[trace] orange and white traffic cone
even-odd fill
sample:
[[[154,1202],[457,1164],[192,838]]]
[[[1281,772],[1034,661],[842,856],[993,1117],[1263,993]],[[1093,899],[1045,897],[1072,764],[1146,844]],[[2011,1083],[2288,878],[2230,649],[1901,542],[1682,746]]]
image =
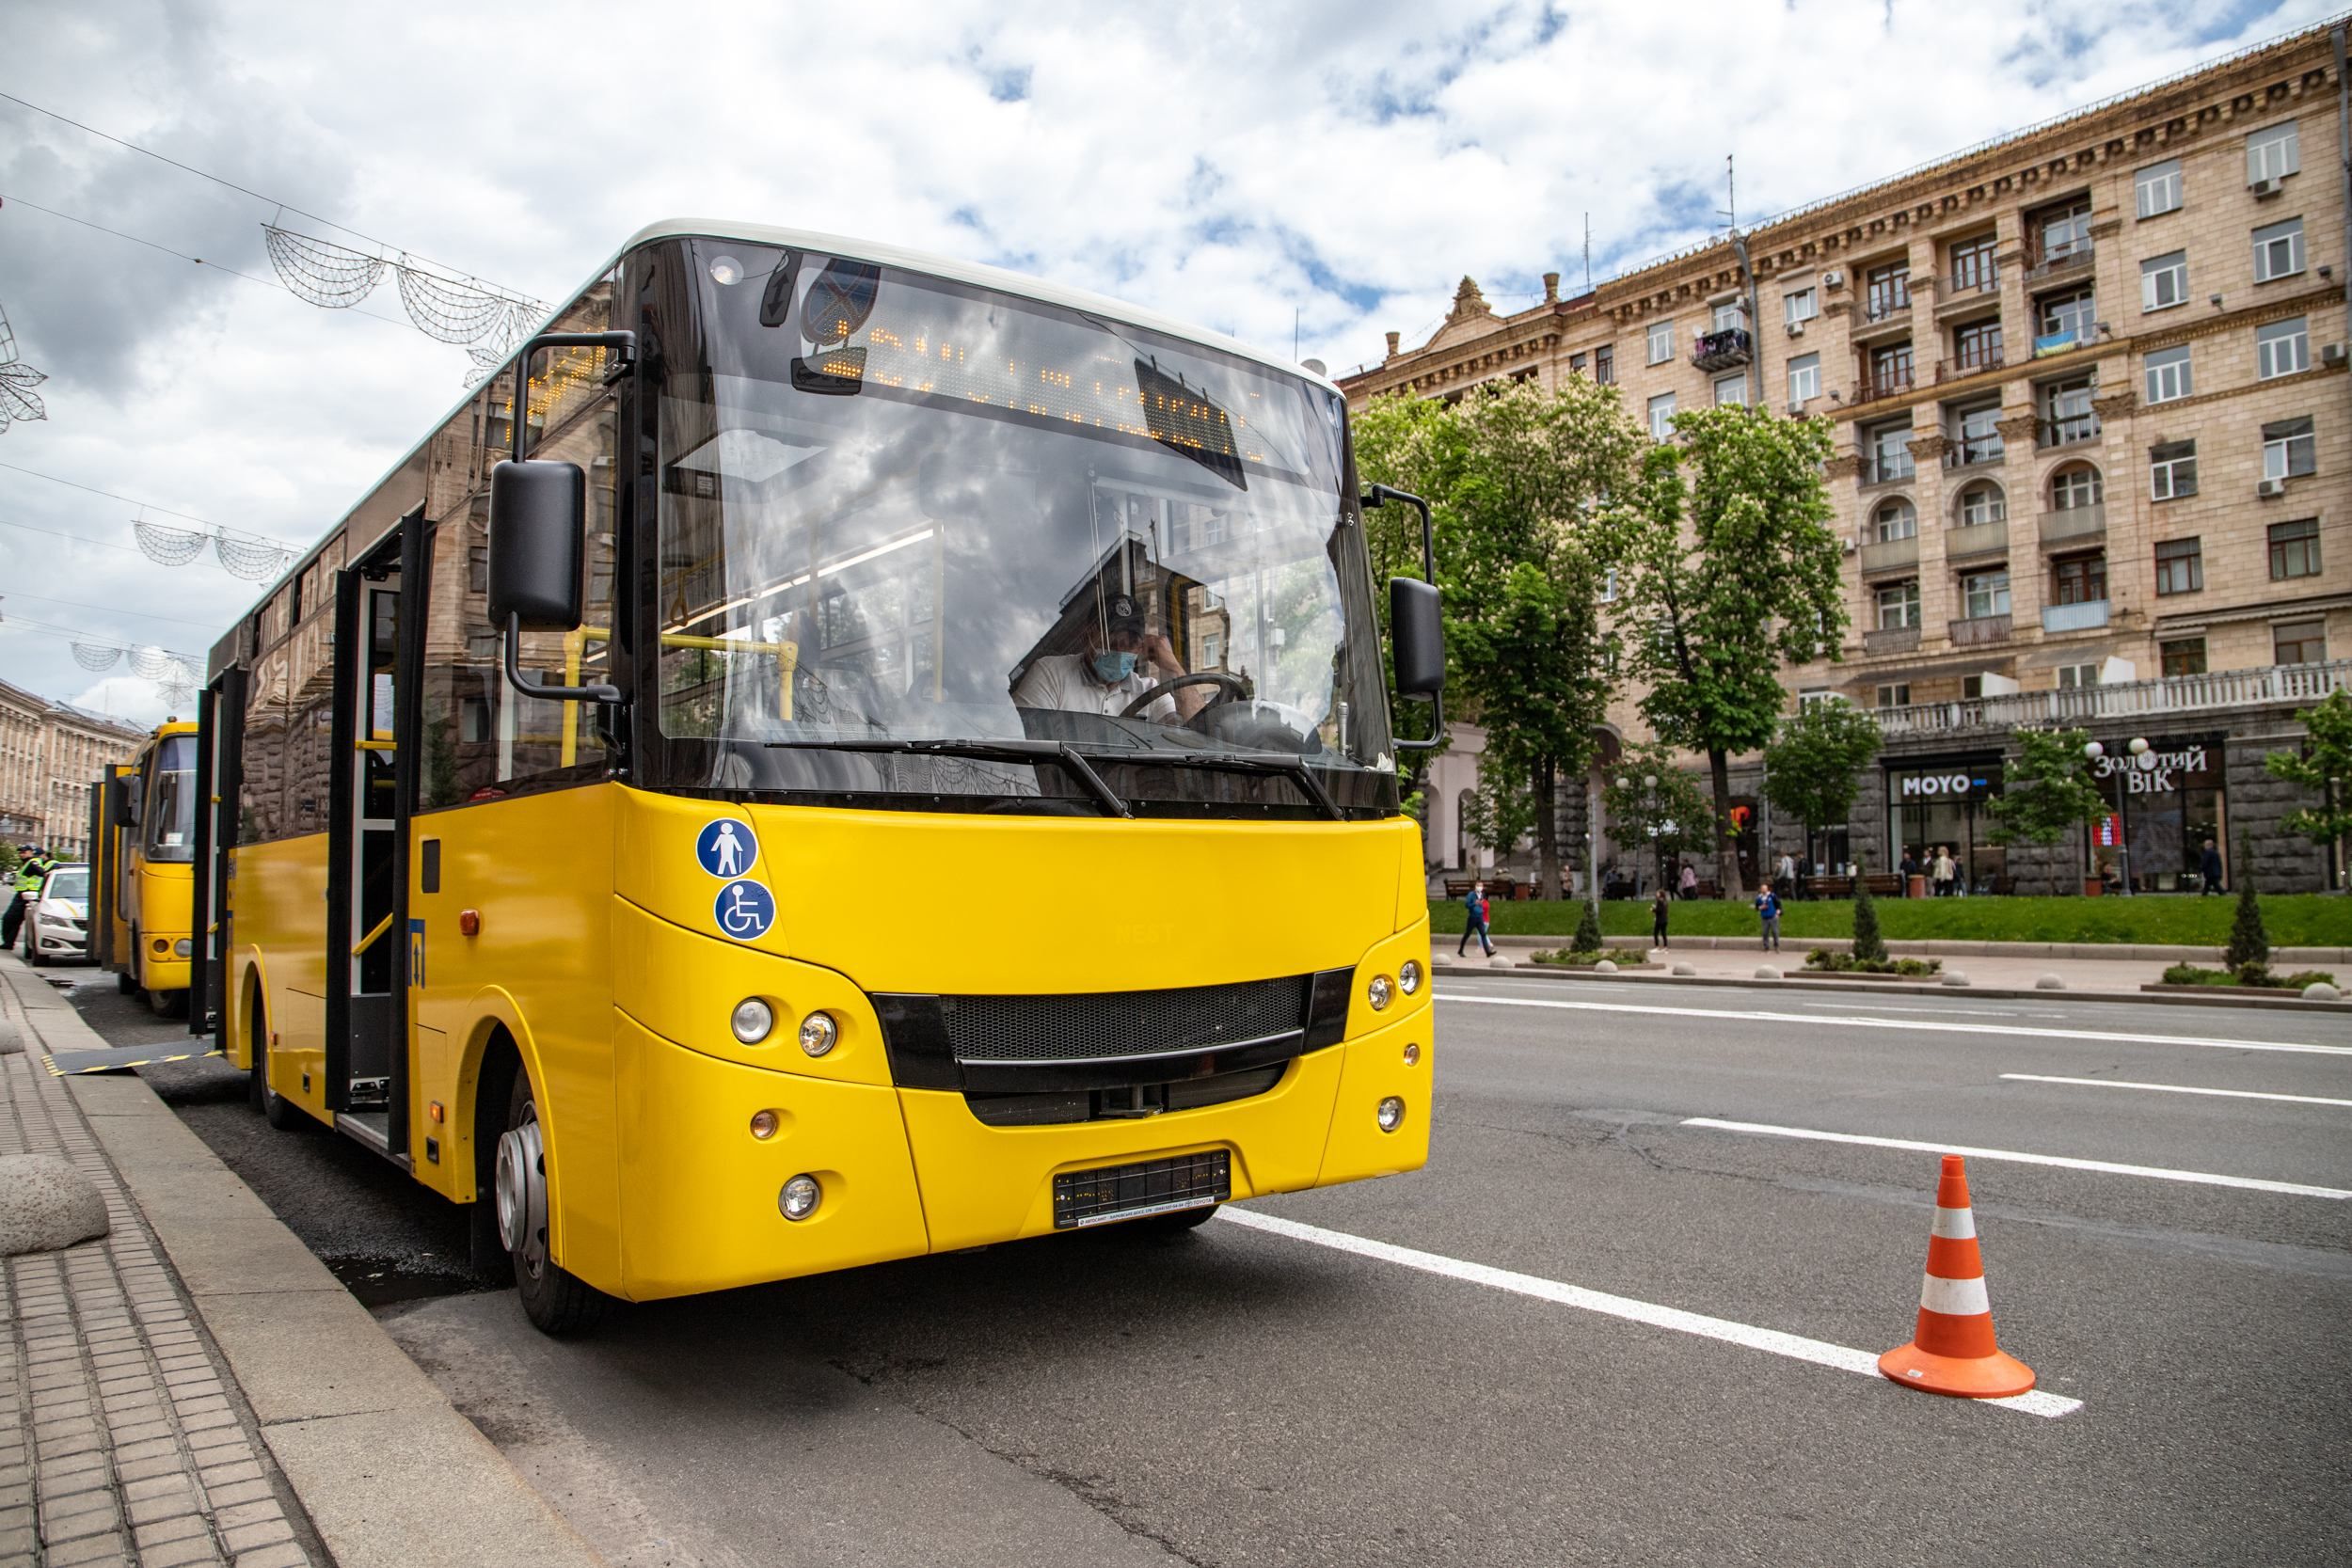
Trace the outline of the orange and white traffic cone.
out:
[[[1878,1367],[1887,1378],[1908,1386],[1958,1397],[1999,1398],[2021,1394],[2035,1387],[2036,1373],[1997,1348],[1962,1157],[1944,1155],[1914,1341],[1881,1356]]]

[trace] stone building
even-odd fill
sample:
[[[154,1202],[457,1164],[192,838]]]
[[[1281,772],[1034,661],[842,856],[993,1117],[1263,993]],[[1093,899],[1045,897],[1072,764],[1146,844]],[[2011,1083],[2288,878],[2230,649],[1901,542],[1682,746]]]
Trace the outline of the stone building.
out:
[[[1888,737],[1851,822],[1814,838],[1756,809],[1741,857],[1888,867],[1908,847],[1950,844],[1977,887],[2044,890],[2109,869],[2143,891],[2190,890],[2203,837],[2251,837],[2265,888],[2340,886],[2342,864],[2275,830],[2293,799],[2262,772],[2265,752],[2298,741],[2294,712],[2345,683],[2352,659],[2352,385],[2345,364],[2352,256],[2341,141],[2346,93],[2325,29],[2290,37],[1626,273],[1581,296],[1562,298],[1554,272],[1538,305],[1498,314],[1467,277],[1442,327],[1342,383],[1357,404],[1391,391],[1452,398],[1497,382],[1587,375],[1619,386],[1630,414],[1664,437],[1675,410],[1734,402],[1832,420],[1837,451],[1827,471],[1847,556],[1848,632],[1839,660],[1785,672],[1790,703],[1839,700],[1874,707]],[[1983,810],[2014,728],[2057,723],[2086,729],[2106,747],[2116,817],[2087,844],[2032,852],[1990,845]],[[1454,862],[1469,764],[1454,759],[1434,779],[1431,855]],[[1757,761],[1736,773],[1740,802],[1756,808]],[[1645,733],[1629,702],[1613,726],[1629,738]],[[1572,836],[1584,834],[1582,791],[1569,790]]]
[[[147,736],[141,730],[0,681],[0,842],[36,843],[69,860],[84,859],[89,847],[89,786],[106,766],[128,761]]]

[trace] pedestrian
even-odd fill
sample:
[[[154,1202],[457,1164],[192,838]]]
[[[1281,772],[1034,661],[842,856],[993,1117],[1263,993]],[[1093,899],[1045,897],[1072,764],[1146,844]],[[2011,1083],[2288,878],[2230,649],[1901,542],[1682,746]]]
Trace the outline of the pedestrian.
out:
[[[1754,901],[1754,906],[1759,916],[1764,950],[1780,951],[1780,927],[1781,903],[1776,893],[1769,887],[1760,892]]]
[[[13,884],[12,895],[4,915],[0,915],[0,949],[12,948],[31,903],[51,863],[38,845],[26,844],[20,847],[20,858]]]
[[[1786,896],[1793,895],[1796,888],[1796,862],[1790,853],[1784,851],[1779,858],[1776,869],[1776,889]]]
[[[1457,946],[1457,956],[1466,956],[1468,942],[1473,934],[1477,937],[1486,957],[1493,958],[1495,950],[1489,935],[1488,910],[1483,880],[1474,882],[1465,900],[1467,914],[1466,928]]]
[[[1934,892],[1936,896],[1947,897],[1952,895],[1956,871],[1955,863],[1947,846],[1939,846],[1933,864]]]
[[[1661,886],[1655,891],[1652,903],[1653,916],[1652,944],[1655,949],[1669,949],[1668,931],[1671,896],[1666,887]]]
[[[2215,840],[2210,836],[2204,839],[2200,860],[2201,895],[2219,895],[2224,891],[2223,884],[2225,878],[2223,863]]]
[[[1686,900],[1693,899],[1697,896],[1698,878],[1692,866],[1685,860],[1680,866],[1678,884],[1679,895]]]
[[[1912,848],[1907,844],[1903,849],[1899,866],[1899,875],[1901,879],[1902,896],[1909,898],[1912,879],[1919,871],[1918,861]]]

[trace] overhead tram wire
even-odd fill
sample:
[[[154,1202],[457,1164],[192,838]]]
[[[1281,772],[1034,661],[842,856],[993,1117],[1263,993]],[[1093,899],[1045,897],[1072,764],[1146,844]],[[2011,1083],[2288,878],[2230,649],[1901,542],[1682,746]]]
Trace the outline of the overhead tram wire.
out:
[[[147,502],[0,460],[0,468],[17,472],[114,500],[149,512],[158,513],[208,528],[245,535],[288,549],[301,548],[271,536],[237,530],[227,530],[208,519],[151,502]]]
[[[8,599],[21,599],[96,611],[101,613],[162,622],[216,631],[222,630],[235,620],[234,614],[225,620],[200,621],[192,619],[46,596],[11,587],[4,596]]]

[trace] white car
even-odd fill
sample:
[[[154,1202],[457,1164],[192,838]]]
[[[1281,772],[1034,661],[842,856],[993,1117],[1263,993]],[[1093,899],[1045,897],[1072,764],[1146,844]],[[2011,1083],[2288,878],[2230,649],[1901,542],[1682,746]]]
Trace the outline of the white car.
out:
[[[24,923],[21,945],[24,959],[36,966],[63,960],[87,961],[88,955],[87,923],[90,870],[87,863],[70,863],[54,866],[31,898],[31,908]]]

